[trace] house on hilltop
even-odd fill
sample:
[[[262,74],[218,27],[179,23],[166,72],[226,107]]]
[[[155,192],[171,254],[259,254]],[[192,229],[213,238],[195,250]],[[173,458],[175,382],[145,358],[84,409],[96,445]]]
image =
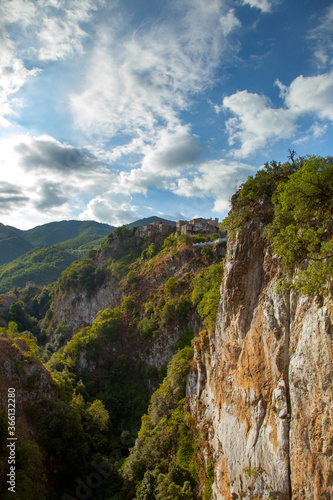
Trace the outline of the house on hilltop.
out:
[[[194,235],[201,233],[211,234],[219,231],[218,226],[219,222],[218,218],[210,219],[197,218],[190,221],[185,221],[181,220],[177,222],[176,227],[176,238],[181,234]]]
[[[143,238],[149,236],[147,237],[151,237],[157,235],[167,236],[172,233],[173,229],[172,225],[168,222],[164,220],[159,220],[161,221],[157,221],[150,223],[152,224],[142,226],[138,226],[135,235]]]

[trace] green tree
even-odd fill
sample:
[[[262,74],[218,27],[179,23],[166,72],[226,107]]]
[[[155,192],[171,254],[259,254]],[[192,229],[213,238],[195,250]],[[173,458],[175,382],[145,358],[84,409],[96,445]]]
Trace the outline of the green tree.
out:
[[[273,250],[280,255],[286,271],[291,275],[295,272],[296,266],[305,259],[309,260],[309,268],[304,272],[298,272],[295,281],[294,286],[301,291],[316,293],[322,292],[327,294],[332,284],[333,258],[333,165],[333,157],[326,157],[312,156],[305,159],[301,167],[289,177],[287,182],[279,184],[272,198],[274,206],[274,220],[266,229],[266,237],[272,240]]]
[[[109,341],[113,342],[117,340],[119,336],[121,328],[123,315],[122,311],[116,308],[112,309],[108,308],[103,311],[100,311],[97,316],[92,325],[92,329],[97,335],[102,337]]]
[[[286,162],[282,164],[275,161],[267,162],[262,169],[258,170],[255,176],[249,176],[247,180],[240,187],[237,193],[232,197],[231,204],[231,210],[223,222],[223,227],[228,230],[229,236],[233,236],[237,230],[241,228],[244,224],[252,219],[260,210],[260,206],[258,206],[264,199],[269,202],[278,185],[288,180],[290,175],[295,172],[302,165],[303,159],[291,162]],[[262,213],[269,219],[272,215],[267,205],[262,204]]]
[[[51,409],[41,418],[40,437],[43,445],[51,457],[56,461],[58,473],[69,480],[82,471],[86,463],[88,449],[80,416],[77,410],[69,404],[57,400],[52,403]]]

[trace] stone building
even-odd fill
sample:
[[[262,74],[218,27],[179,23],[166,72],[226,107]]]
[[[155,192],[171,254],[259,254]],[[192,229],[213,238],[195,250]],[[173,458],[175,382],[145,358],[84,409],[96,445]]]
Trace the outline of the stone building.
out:
[[[172,233],[173,229],[170,223],[164,220],[159,220],[161,221],[156,221],[148,225],[140,226],[138,226],[135,235],[143,238],[149,236],[147,237],[151,237],[157,235],[167,236]]]
[[[185,221],[181,220],[177,222],[176,227],[176,238],[181,234],[194,235],[200,233],[212,234],[219,231],[218,225],[219,223],[218,218],[210,219],[197,218],[190,221]]]

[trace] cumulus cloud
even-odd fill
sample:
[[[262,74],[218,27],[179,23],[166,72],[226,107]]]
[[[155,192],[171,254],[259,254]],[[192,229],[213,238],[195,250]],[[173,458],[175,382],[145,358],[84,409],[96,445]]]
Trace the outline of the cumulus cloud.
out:
[[[285,87],[280,84],[285,102],[288,109],[297,114],[309,113],[313,113],[323,120],[327,119],[333,121],[333,72],[316,76],[308,77],[304,77],[301,75],[292,82],[289,88]]]
[[[201,152],[201,146],[197,137],[192,135],[189,126],[185,126],[177,125],[174,130],[161,129],[154,145],[147,145],[142,149],[143,157],[138,168],[133,168],[129,171],[122,171],[114,179],[110,187],[114,193],[139,193],[146,194],[150,187],[169,191],[172,180],[183,175],[184,171],[193,168],[197,165]]]
[[[80,215],[81,220],[91,219],[117,226],[134,221],[137,217],[136,215],[137,207],[131,204],[132,198],[130,195],[123,193],[118,193],[110,192],[103,195],[98,195],[95,199],[90,200],[85,210]]]
[[[89,200],[109,191],[109,187],[116,183],[117,175],[114,171],[108,169],[90,153],[67,144],[63,144],[49,136],[37,137],[23,135],[0,139],[0,169],[6,173],[7,182],[1,184],[0,195],[0,215],[4,217],[10,215],[10,219],[7,223],[31,227],[33,221],[60,219],[77,216],[84,211]],[[24,203],[25,208],[23,214],[21,208]]]
[[[0,213],[1,215],[5,215],[10,214],[13,210],[14,209],[18,207],[21,207],[26,204],[29,200],[30,199],[26,196],[22,196],[16,195],[6,196],[0,195]]]
[[[46,170],[50,171],[55,170],[61,172],[65,175],[73,171],[77,171],[82,172],[88,170],[90,172],[102,164],[87,151],[83,149],[74,147],[67,144],[63,144],[51,137],[47,136],[43,136],[32,141],[27,142],[25,137],[24,142],[18,143],[14,148],[17,153],[19,153],[21,166],[28,171],[35,170]]]
[[[178,125],[174,130],[170,131],[165,129],[161,131],[159,138],[150,152],[146,154],[142,162],[142,169],[146,172],[156,172],[168,176],[172,176],[185,168],[193,166],[201,152],[201,148],[197,138],[192,136],[188,126],[184,126]]]
[[[6,214],[10,214],[12,210],[19,206],[20,207],[28,202],[30,198],[24,194],[24,192],[15,185],[7,182],[2,182],[0,186],[0,215]]]
[[[226,120],[226,130],[229,136],[229,145],[240,143],[240,148],[232,151],[234,157],[245,158],[254,152],[279,139],[295,136],[298,126],[298,121],[304,114],[310,114],[317,119],[329,122],[333,121],[333,73],[326,73],[321,75],[305,77],[301,75],[292,81],[289,88],[277,80],[276,83],[280,90],[280,96],[284,102],[284,107],[274,108],[270,101],[266,96],[250,93],[245,90],[223,98],[223,109],[227,112],[231,112],[234,116]],[[325,130],[325,123],[321,123],[320,129]],[[216,106],[216,111],[221,112],[221,107]],[[316,133],[317,128],[312,131]]]
[[[295,127],[293,114],[290,110],[282,108],[277,109],[273,108],[268,98],[254,93],[250,93],[246,91],[239,91],[232,95],[224,98],[223,103],[224,109],[236,115],[226,121],[226,129],[229,136],[229,144],[232,145],[239,141],[241,145],[240,149],[234,151],[235,157],[245,158],[255,151],[265,146],[268,141],[289,137],[294,133]]]
[[[202,163],[192,177],[182,177],[174,183],[173,188],[174,193],[181,196],[192,197],[206,197],[208,192],[215,200],[214,210],[219,213],[227,212],[229,205],[229,201],[232,195],[239,184],[241,182],[256,171],[254,167],[248,164],[235,161],[222,160],[214,160]]]

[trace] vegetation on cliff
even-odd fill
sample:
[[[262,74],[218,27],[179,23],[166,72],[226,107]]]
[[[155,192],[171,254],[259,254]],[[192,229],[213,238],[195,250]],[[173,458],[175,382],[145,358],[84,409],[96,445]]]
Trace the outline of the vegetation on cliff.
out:
[[[282,164],[274,162],[268,163],[253,177],[249,177],[232,200],[232,209],[225,221],[224,224],[232,236],[254,217],[259,217],[266,225],[265,236],[271,243],[275,252],[280,256],[284,268],[290,278],[284,286],[291,286],[304,293],[316,294],[321,293],[328,294],[332,287],[333,265],[333,157],[310,156],[295,160],[291,154],[291,161]]]

